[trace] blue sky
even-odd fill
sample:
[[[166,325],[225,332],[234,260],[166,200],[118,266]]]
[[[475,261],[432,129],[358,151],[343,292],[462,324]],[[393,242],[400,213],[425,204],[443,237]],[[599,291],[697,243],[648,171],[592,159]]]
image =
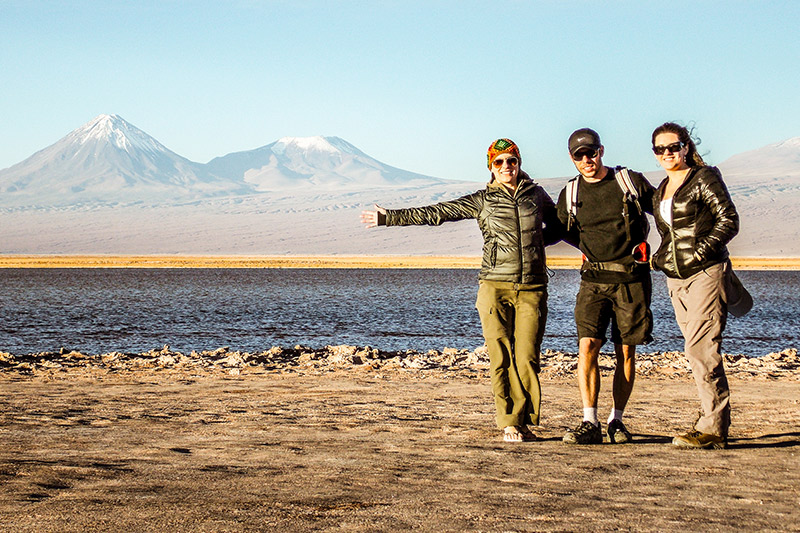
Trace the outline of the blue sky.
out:
[[[231,152],[257,148],[285,136],[338,135],[386,164],[438,177],[485,180],[485,150],[496,137],[510,137],[522,147],[523,167],[535,177],[565,176],[575,172],[566,151],[566,139],[573,130],[587,125],[599,131],[606,147],[605,162],[645,171],[658,169],[648,147],[652,129],[666,120],[694,121],[706,159],[715,164],[737,153],[800,135],[800,46],[796,37],[800,14],[799,1],[551,1],[509,2],[383,0],[361,1],[86,1],[0,0],[0,168],[11,166],[52,143],[100,113],[117,113],[179,154],[201,163]]]

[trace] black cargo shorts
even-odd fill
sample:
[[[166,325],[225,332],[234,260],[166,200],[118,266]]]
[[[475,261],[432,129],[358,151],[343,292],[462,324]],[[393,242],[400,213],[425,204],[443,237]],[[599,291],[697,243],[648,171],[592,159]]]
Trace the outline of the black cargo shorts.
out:
[[[611,325],[611,339],[614,344],[635,345],[646,344],[652,340],[653,318],[650,308],[652,289],[652,282],[649,276],[641,280],[623,283],[604,283],[582,280],[576,300],[574,315],[577,328],[578,338],[591,338],[607,340],[606,334],[609,324]]]

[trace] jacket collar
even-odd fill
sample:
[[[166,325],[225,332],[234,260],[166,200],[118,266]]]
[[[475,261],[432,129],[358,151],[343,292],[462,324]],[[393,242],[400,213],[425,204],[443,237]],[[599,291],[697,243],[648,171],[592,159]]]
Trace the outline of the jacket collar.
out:
[[[673,197],[678,194],[678,192],[685,188],[698,174],[698,170],[704,167],[691,167],[684,180],[674,193]],[[658,186],[659,198],[663,197],[663,192],[670,178],[667,175]]]
[[[520,171],[518,177],[516,190],[513,195],[517,195],[520,191],[532,186],[536,185],[535,183],[528,174],[521,170]],[[508,192],[508,190],[503,185],[499,183],[493,177],[487,184],[487,189],[492,190],[502,190]]]

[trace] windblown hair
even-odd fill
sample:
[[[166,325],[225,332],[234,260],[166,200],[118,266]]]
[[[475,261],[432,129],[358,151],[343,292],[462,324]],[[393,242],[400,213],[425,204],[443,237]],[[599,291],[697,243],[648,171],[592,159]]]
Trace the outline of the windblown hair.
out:
[[[687,164],[691,167],[699,167],[706,166],[706,164],[698,152],[696,145],[702,141],[698,138],[696,142],[692,134],[694,128],[689,129],[674,122],[666,122],[655,129],[652,135],[652,145],[655,146],[655,140],[658,135],[664,133],[671,133],[676,134],[681,142],[688,147],[686,159]]]

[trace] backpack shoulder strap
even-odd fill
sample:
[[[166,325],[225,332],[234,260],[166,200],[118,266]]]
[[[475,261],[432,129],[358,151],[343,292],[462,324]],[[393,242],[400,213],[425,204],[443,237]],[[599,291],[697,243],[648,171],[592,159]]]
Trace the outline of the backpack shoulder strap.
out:
[[[632,181],[627,168],[619,166],[615,168],[615,177],[620,187],[624,193],[634,200],[638,200],[638,193]]]
[[[566,194],[566,199],[568,203],[568,211],[571,216],[577,216],[578,183],[579,183],[578,176],[568,181],[567,185]]]
[[[568,181],[566,188],[566,198],[568,214],[567,229],[569,230],[576,221],[577,213],[578,185],[579,181],[577,176]]]
[[[626,202],[630,202],[634,204],[639,214],[642,215],[643,213],[639,200],[639,194],[633,183],[627,168],[621,166],[615,167],[615,177],[619,185],[623,192],[624,199]]]
[[[639,195],[633,183],[627,168],[619,166],[615,168],[615,177],[619,186],[622,190],[624,199],[623,204],[623,213],[626,223],[626,233],[629,240],[631,238],[630,225],[631,223],[628,203],[632,203],[635,207],[637,212],[637,218],[642,227],[645,237],[649,232],[649,223],[645,216],[639,201]]]

